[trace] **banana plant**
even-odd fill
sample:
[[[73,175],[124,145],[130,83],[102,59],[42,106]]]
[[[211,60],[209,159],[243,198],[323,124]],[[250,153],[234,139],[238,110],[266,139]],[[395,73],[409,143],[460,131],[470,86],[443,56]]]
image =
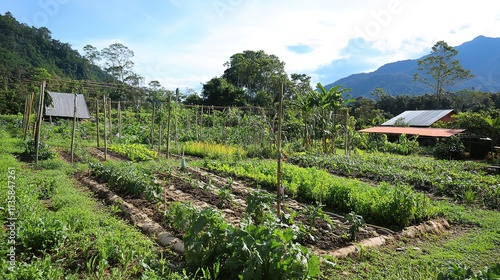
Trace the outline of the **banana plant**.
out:
[[[331,140],[333,144],[335,141],[336,130],[335,117],[336,114],[340,108],[353,101],[352,99],[344,100],[342,94],[352,89],[348,88],[343,88],[339,85],[331,87],[328,91],[321,83],[317,82],[317,90],[312,92],[312,100],[311,104],[319,109],[318,117],[322,126],[322,136],[323,149],[324,153],[328,153],[328,147],[327,143],[328,135],[331,135]]]

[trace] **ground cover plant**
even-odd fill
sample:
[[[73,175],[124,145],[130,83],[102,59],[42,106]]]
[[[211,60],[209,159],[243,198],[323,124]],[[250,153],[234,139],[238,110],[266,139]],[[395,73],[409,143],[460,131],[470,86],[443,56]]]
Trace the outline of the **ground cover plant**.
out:
[[[345,156],[327,155],[316,155],[299,153],[289,157],[288,161],[301,166],[324,168],[333,173],[348,176],[368,178],[379,182],[406,183],[417,189],[428,191],[440,196],[446,196],[459,201],[470,203],[475,203],[500,210],[500,178],[496,175],[488,174],[486,170],[487,165],[483,163],[473,162],[438,160],[425,157],[407,157],[383,154],[369,154]]]
[[[108,149],[113,152],[117,153],[126,157],[132,161],[145,161],[157,159],[158,155],[156,151],[151,150],[145,146],[140,144],[112,144],[108,145]]]
[[[232,146],[214,143],[202,142],[193,141],[189,141],[182,144],[182,149],[185,154],[194,156],[212,158],[222,158],[245,157],[247,152],[242,148],[237,146]]]

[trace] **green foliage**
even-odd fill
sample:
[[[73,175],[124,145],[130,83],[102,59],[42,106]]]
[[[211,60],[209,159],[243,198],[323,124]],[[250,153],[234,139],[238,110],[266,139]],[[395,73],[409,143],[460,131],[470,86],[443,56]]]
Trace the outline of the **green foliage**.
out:
[[[109,150],[125,156],[129,159],[133,161],[144,161],[153,160],[157,158],[158,156],[157,152],[150,149],[143,145],[137,144],[113,144],[108,146]]]
[[[143,196],[149,201],[155,202],[161,200],[161,186],[155,183],[155,179],[150,170],[139,168],[135,165],[129,162],[116,163],[110,162],[104,164],[98,163],[89,163],[89,166],[94,176],[108,183],[109,187],[114,190],[135,196]]]
[[[491,267],[487,267],[483,270],[481,270],[476,273],[470,268],[466,267],[459,264],[451,263],[448,268],[446,272],[440,272],[437,278],[439,280],[463,280],[467,279],[474,280],[491,280],[500,278],[500,264],[497,264]]]
[[[214,143],[201,142],[191,141],[183,143],[183,149],[186,155],[191,155],[205,158],[241,158],[246,157],[246,151],[242,148],[237,146],[220,144]]]
[[[286,193],[292,197],[301,200],[313,202],[322,200],[327,206],[346,213],[352,211],[360,214],[368,221],[392,227],[402,227],[425,220],[434,215],[436,210],[425,204],[426,198],[405,185],[391,186],[387,184],[381,184],[377,189],[360,181],[333,176],[323,170],[311,167],[303,168],[290,164],[284,163],[283,168],[283,183],[286,188]],[[248,178],[269,189],[274,189],[276,181],[276,162],[257,160],[247,160],[235,162],[205,161],[204,166],[210,170],[218,171],[227,175]]]
[[[219,78],[215,77],[203,85],[202,93],[205,102],[211,105],[224,106],[241,106],[246,104],[245,99],[245,92],[242,88],[238,87],[233,84],[229,83],[225,78]]]
[[[323,209],[324,205],[317,203],[316,205],[310,204],[306,206],[304,210],[304,214],[308,222],[308,226],[307,231],[311,232],[313,229],[313,225],[316,220],[317,219],[321,219],[325,221],[331,226],[333,226],[333,223],[329,216],[323,212]]]
[[[433,154],[434,158],[438,159],[457,160],[463,159],[465,154],[466,149],[462,142],[460,138],[456,136],[451,137],[443,140],[437,143],[434,149]]]
[[[45,250],[51,250],[58,246],[68,237],[68,226],[62,221],[49,215],[42,215],[42,216],[24,220],[21,224],[22,230],[19,234],[20,243],[22,244],[22,249],[30,252],[34,254],[39,253]]]
[[[356,233],[358,233],[361,226],[363,226],[365,224],[364,220],[362,216],[358,215],[354,212],[352,212],[352,211],[347,214],[344,217],[350,224],[349,232],[351,241],[356,239]]]
[[[470,70],[465,70],[460,64],[459,60],[453,58],[458,54],[457,50],[450,46],[444,41],[438,41],[432,48],[432,52],[423,59],[419,60],[418,59],[419,71],[426,71],[426,75],[422,76],[415,74],[413,79],[419,80],[428,84],[432,85],[435,90],[436,96],[445,91],[445,86],[454,85],[457,81],[473,77],[474,75],[470,73]]]
[[[496,208],[500,207],[500,188],[496,187],[500,184],[499,178],[486,172],[487,164],[475,162],[468,162],[441,160],[437,160],[427,157],[409,157],[381,154],[371,154],[344,156],[296,154],[288,158],[288,162],[307,167],[315,167],[324,168],[333,173],[346,176],[365,177],[380,182],[389,182],[395,184],[408,184],[417,189],[423,189],[438,195],[443,195],[460,200],[464,200],[467,192],[473,191],[478,202],[489,207]]]
[[[39,147],[38,160],[46,160],[54,158],[56,154],[50,149],[49,145],[46,144],[41,141],[38,144]],[[35,140],[31,139],[25,142],[25,154],[32,160],[34,160],[36,156],[36,149]]]
[[[218,274],[220,278],[239,279],[305,279],[319,275],[319,258],[310,252],[306,248],[295,242],[296,235],[294,230],[281,223],[269,212],[259,217],[268,217],[259,224],[254,224],[250,219],[244,219],[238,228],[227,223],[220,212],[211,208],[197,209],[188,204],[182,204],[177,202],[170,205],[166,213],[167,218],[173,226],[181,230],[186,230],[183,238],[186,251],[185,257],[188,269],[193,272],[204,270],[203,274],[212,277]],[[262,199],[254,196],[254,201]],[[247,213],[255,212],[247,208]]]

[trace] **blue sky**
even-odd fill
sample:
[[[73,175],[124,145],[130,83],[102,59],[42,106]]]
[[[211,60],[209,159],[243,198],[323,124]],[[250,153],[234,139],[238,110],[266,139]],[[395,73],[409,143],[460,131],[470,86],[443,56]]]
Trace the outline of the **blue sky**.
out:
[[[496,0],[469,1],[433,0],[352,0],[348,1],[334,0],[156,0],[147,1],[131,0],[1,0],[0,13],[11,12],[17,20],[30,26],[47,27],[52,33],[52,38],[69,44],[83,54],[83,46],[89,44],[101,49],[115,43],[122,43],[134,52],[135,72],[145,77],[146,84],[152,80],[157,80],[167,89],[181,89],[192,88],[199,92],[202,83],[223,74],[224,64],[233,54],[247,50],[263,50],[268,54],[276,54],[285,64],[287,73],[304,73],[311,76],[313,84],[319,82],[326,84],[355,73],[373,71],[384,64],[405,59],[414,59],[429,53],[432,46],[437,41],[444,40],[449,44],[455,46],[479,36],[500,37],[500,2]]]

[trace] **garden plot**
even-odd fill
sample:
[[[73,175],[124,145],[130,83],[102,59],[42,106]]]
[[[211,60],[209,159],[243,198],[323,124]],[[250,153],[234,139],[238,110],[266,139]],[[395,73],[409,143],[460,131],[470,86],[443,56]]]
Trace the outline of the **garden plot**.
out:
[[[206,171],[193,168],[188,168],[186,173],[172,170],[168,173],[163,172],[153,172],[154,184],[160,185],[161,193],[157,194],[157,200],[152,202],[142,196],[132,196],[125,191],[123,198],[142,210],[158,222],[164,224],[165,219],[161,210],[167,210],[160,205],[173,202],[188,203],[199,209],[210,207],[219,209],[230,224],[237,226],[245,214],[249,195],[256,191],[245,183],[222,177]],[[356,224],[334,214],[322,212],[322,208],[317,206],[305,205],[291,199],[286,199],[284,212],[288,218],[289,225],[299,225],[302,235],[298,237],[298,241],[320,255],[330,255],[339,257],[354,251],[350,249],[338,250],[344,247],[351,245],[353,240],[366,246],[381,245],[392,239],[392,231],[376,226],[361,226],[360,221]],[[258,190],[265,195],[271,196],[267,191]],[[268,205],[268,209],[274,206]],[[180,231],[176,235],[180,237]]]

